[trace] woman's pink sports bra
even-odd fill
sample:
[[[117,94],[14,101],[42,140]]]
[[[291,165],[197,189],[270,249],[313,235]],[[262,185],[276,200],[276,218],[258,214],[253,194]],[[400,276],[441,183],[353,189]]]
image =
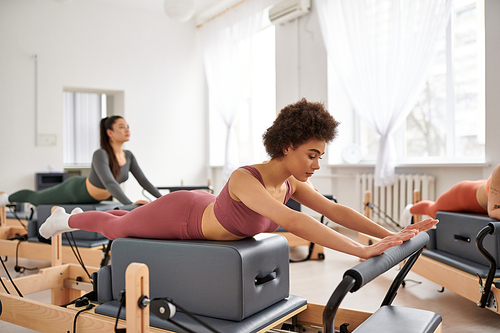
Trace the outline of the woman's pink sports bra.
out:
[[[250,237],[263,232],[273,232],[277,230],[279,226],[269,219],[259,214],[247,207],[244,203],[236,201],[230,196],[228,186],[229,180],[215,200],[214,207],[214,212],[215,216],[219,222],[226,230],[235,235],[241,237]],[[251,166],[245,166],[241,168],[250,171],[253,176],[265,187],[262,176],[258,170]],[[284,204],[289,200],[292,194],[292,189],[288,180],[286,180],[287,191]]]

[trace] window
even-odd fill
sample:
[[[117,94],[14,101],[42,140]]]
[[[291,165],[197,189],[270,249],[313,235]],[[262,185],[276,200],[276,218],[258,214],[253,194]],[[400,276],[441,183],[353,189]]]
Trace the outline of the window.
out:
[[[101,118],[106,117],[107,111],[107,101],[106,94],[97,93],[77,92],[63,91],[63,163],[65,166],[80,165],[88,165],[91,163],[93,152],[100,147],[100,141],[99,125]]]
[[[484,0],[455,0],[450,21],[448,25],[446,35],[440,43],[437,56],[424,87],[417,102],[404,123],[394,135],[399,161],[444,161],[483,160],[485,155],[484,54]],[[364,161],[374,161],[377,153],[379,136],[351,111],[352,116],[345,121],[352,132],[351,141],[357,143],[361,146]],[[340,163],[337,144],[337,152],[331,151],[330,163]],[[329,99],[334,101],[340,92],[330,89]],[[335,81],[335,74],[329,74],[329,81]],[[335,109],[334,105],[329,107]]]
[[[268,158],[262,143],[262,136],[264,132],[272,123],[276,116],[275,39],[275,29],[272,25],[254,36],[252,60],[252,69],[251,96],[239,111],[236,128],[240,164],[243,165],[262,162]],[[210,143],[210,165],[219,166],[224,164],[226,140],[226,127],[215,107],[210,104],[209,109]]]

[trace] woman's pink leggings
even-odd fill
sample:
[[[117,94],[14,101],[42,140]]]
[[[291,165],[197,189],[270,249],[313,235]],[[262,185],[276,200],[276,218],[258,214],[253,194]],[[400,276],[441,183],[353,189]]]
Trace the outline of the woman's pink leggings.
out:
[[[214,202],[216,197],[208,192],[197,190],[193,191],[178,191],[167,194],[147,204],[129,211],[114,210],[108,211],[88,211],[73,215],[69,219],[69,227],[100,233],[112,240],[118,238],[130,237],[156,239],[205,239],[202,232],[201,223],[203,212],[210,203]]]
[[[461,181],[442,194],[435,202],[427,200],[423,200],[413,205],[409,211],[414,215],[428,215],[435,219],[437,211],[451,211],[458,212],[462,211],[466,212],[483,213],[488,213],[477,201],[476,194],[477,190],[486,180],[479,180],[477,181]]]

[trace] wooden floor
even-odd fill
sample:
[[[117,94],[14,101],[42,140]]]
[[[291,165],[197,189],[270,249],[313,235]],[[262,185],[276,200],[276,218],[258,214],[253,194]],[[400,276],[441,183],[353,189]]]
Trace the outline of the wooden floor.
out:
[[[443,318],[443,333],[469,333],[487,333],[500,332],[500,316],[488,310],[479,308],[472,302],[447,290],[441,293],[437,291],[442,287],[415,274],[410,272],[408,278],[419,282],[408,281],[405,288],[400,290],[393,304],[430,310],[439,313]],[[325,304],[342,277],[344,271],[360,263],[357,258],[325,249],[325,261],[310,261],[290,264],[291,284],[291,294],[302,296],[312,302]],[[393,278],[397,273],[397,269],[392,269],[356,293],[347,295],[342,304],[345,307],[373,312],[378,308]],[[0,332],[18,333],[33,332],[34,331],[0,321]],[[40,267],[48,266],[47,262],[20,259],[18,264],[29,267]],[[30,295],[26,297],[46,302],[50,301],[50,293],[47,291],[36,294]],[[296,248],[291,251],[292,258],[301,258],[305,253],[306,249]],[[15,258],[8,258],[7,265],[13,277],[16,277],[18,273],[14,272]],[[0,276],[7,276],[0,266]]]

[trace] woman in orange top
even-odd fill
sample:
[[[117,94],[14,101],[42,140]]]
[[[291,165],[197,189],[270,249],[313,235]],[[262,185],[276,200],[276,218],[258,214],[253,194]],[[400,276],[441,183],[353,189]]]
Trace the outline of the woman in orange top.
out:
[[[494,170],[487,180],[468,181],[461,181],[445,192],[435,201],[423,200],[413,205],[410,209],[410,213],[414,215],[428,215],[435,218],[437,211],[444,211],[468,212],[488,214],[492,218],[500,219],[500,163]]]

